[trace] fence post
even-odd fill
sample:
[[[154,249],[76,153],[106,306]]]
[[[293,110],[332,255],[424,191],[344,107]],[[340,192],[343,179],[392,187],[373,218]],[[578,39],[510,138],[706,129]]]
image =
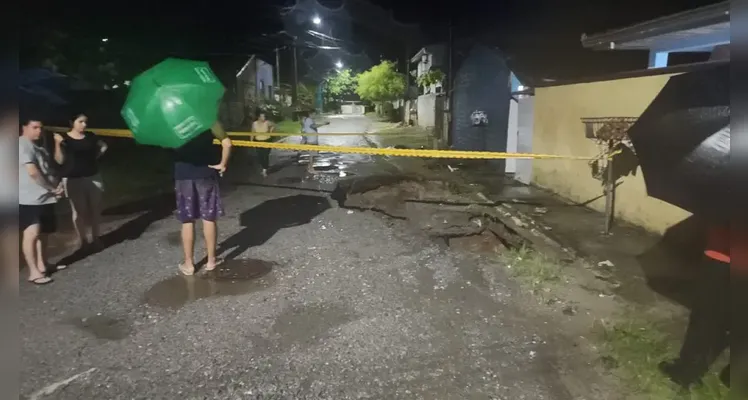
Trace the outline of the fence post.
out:
[[[605,227],[604,234],[610,234],[614,220],[615,204],[615,194],[616,186],[614,181],[613,162],[613,153],[611,149],[607,157],[607,173],[605,189],[606,198],[605,213]]]

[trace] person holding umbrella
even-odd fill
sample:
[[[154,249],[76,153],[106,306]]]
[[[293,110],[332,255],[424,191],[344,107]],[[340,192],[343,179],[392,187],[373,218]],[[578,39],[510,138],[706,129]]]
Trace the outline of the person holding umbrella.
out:
[[[217,219],[223,215],[219,186],[219,178],[226,170],[231,152],[232,142],[218,121],[219,107],[225,89],[207,62],[174,58],[168,58],[133,78],[121,115],[131,130],[134,138],[140,144],[149,145],[173,149],[175,155],[174,170],[177,216],[182,225],[181,234],[185,260],[179,264],[180,271],[187,276],[195,273],[194,250],[195,220],[202,220],[207,252],[206,271],[214,270],[219,263],[216,255]],[[220,156],[213,145],[215,139],[221,144]]]
[[[182,224],[181,235],[184,253],[184,261],[179,266],[180,271],[187,276],[195,273],[194,252],[195,220],[202,220],[203,232],[207,254],[206,271],[213,271],[219,263],[216,255],[217,241],[217,219],[223,215],[223,207],[221,202],[218,178],[223,175],[226,170],[232,147],[232,142],[219,122],[216,122],[210,130],[204,132],[183,146],[175,150],[174,178],[177,209],[177,217]],[[221,144],[220,156],[216,156],[213,144],[214,138],[219,140]]]
[[[730,165],[731,151],[731,87],[729,62],[673,76],[628,131],[643,173],[648,195],[688,211],[706,223],[704,231],[707,240],[698,281],[685,338],[678,358],[669,362],[662,362],[659,367],[671,380],[685,388],[697,384],[708,371],[713,363],[729,345],[729,336],[735,336],[735,318],[731,319],[731,273],[735,272],[731,254],[731,240],[740,247],[746,244],[730,230],[735,220],[733,202],[736,198],[732,188]],[[725,384],[730,385],[730,367],[720,374]]]
[[[660,363],[660,368],[672,381],[686,389],[699,382],[717,359],[729,346],[728,335],[730,328],[730,277],[731,273],[730,236],[729,224],[714,223],[707,230],[707,242],[704,252],[697,289],[699,293],[694,297],[695,301],[691,306],[691,312],[684,340],[678,358],[672,361]],[[725,385],[730,386],[730,370],[729,366],[721,372],[721,378]]]

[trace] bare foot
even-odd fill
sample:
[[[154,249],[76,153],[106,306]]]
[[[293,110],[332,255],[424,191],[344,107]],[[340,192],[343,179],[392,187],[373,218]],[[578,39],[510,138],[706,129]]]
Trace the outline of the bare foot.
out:
[[[195,269],[194,264],[180,263],[179,265],[179,269],[184,275],[189,276],[193,275],[195,273]]]

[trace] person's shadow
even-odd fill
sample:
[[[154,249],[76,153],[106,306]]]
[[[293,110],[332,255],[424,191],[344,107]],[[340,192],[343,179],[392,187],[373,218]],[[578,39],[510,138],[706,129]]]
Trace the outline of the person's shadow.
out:
[[[313,218],[330,208],[329,200],[325,197],[306,195],[295,195],[266,201],[255,207],[244,212],[240,216],[240,223],[243,229],[220,244],[216,254],[222,255],[227,260],[235,259],[251,247],[258,246],[266,242],[276,234],[280,229],[298,226],[310,223]]]
[[[698,277],[702,268],[703,252],[706,242],[706,224],[695,216],[691,216],[668,229],[658,243],[637,257],[646,278],[648,286],[656,292],[677,303],[690,308],[697,292],[694,288],[698,283]]]
[[[101,247],[94,249],[83,248],[66,257],[59,261],[59,265],[71,265],[84,259],[89,256],[126,241],[140,238],[150,225],[172,215],[175,209],[175,194],[171,192],[166,192],[106,209],[102,214],[103,219],[110,217],[124,217],[140,213],[138,216],[126,222],[117,228],[105,234],[100,237]]]

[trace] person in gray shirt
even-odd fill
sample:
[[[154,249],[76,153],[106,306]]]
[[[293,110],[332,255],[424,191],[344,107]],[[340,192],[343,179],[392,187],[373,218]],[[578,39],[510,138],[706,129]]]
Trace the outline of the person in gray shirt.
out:
[[[51,166],[52,159],[46,149],[35,144],[42,132],[42,124],[39,120],[28,119],[22,120],[21,133],[19,141],[19,227],[22,234],[22,249],[29,271],[28,281],[33,284],[42,285],[53,281],[49,276],[50,272],[44,256],[46,235],[56,231],[56,222],[54,207],[57,200],[63,193],[63,188],[59,179],[54,176]],[[63,269],[61,265],[56,269]]]

